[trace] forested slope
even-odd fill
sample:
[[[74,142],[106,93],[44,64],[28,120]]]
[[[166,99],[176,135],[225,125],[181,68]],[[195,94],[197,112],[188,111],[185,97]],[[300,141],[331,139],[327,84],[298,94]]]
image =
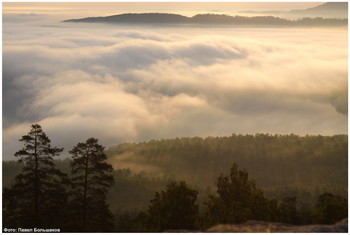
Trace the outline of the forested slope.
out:
[[[227,172],[233,163],[237,163],[241,169],[246,169],[250,177],[256,181],[258,187],[262,189],[267,197],[281,200],[286,197],[297,197],[297,202],[299,206],[313,207],[321,193],[328,192],[347,198],[348,162],[347,145],[348,135],[324,136],[310,136],[257,134],[255,135],[234,135],[226,137],[188,138],[181,138],[162,140],[156,140],[140,143],[126,143],[107,149],[108,160],[114,167],[113,173],[115,180],[107,199],[112,211],[116,215],[126,212],[136,214],[148,205],[155,192],[161,190],[170,180],[185,180],[190,185],[199,191],[198,200],[200,206],[215,189],[215,184],[218,176]],[[21,165],[13,161],[3,161],[3,186],[7,187],[14,181],[14,177],[21,171]],[[63,160],[55,160],[55,165],[65,173],[70,174],[70,158]]]
[[[148,142],[122,144],[108,149],[107,154],[111,163],[117,168],[122,167],[129,168],[133,171],[140,171],[140,169],[153,176],[165,176],[177,178],[205,188],[213,186],[217,176],[226,171],[229,166],[236,162],[242,168],[247,170],[252,178],[256,180],[258,186],[268,190],[277,190],[281,188],[302,188],[311,190],[327,188],[328,191],[334,191],[346,193],[348,179],[347,175],[348,157],[347,153],[348,135],[320,136],[274,135],[265,134],[247,135],[234,135],[226,137],[212,137],[202,138],[198,137],[161,140],[152,140]]]

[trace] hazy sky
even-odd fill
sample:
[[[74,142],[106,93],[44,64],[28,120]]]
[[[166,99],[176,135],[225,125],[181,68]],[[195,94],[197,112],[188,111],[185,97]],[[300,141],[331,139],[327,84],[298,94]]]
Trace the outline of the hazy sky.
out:
[[[347,84],[348,71],[347,30],[343,28],[285,28],[173,27],[159,26],[155,27],[118,25],[64,23],[60,21],[77,14],[72,6],[57,11],[53,19],[51,14],[56,8],[34,8],[26,11],[28,3],[17,4],[15,9],[10,7],[11,3],[4,3],[4,11],[12,14],[4,14],[3,23],[3,147],[4,159],[11,159],[20,146],[18,139],[29,131],[30,124],[38,122],[53,141],[53,145],[69,150],[78,142],[84,141],[89,137],[97,137],[106,147],[123,142],[187,136],[205,136],[230,135],[234,133],[284,133],[333,135],[347,132]],[[88,10],[78,4],[79,14],[88,16]],[[205,9],[229,9],[222,6],[213,6]],[[132,12],[141,11],[141,6],[134,6]],[[118,3],[118,10],[129,8]],[[174,11],[184,11],[180,4]],[[105,13],[117,12],[110,7]],[[296,4],[289,8],[296,9]]]
[[[149,3],[143,2],[109,2],[101,3],[91,2],[81,3],[57,2],[47,3],[43,2],[33,3],[17,3],[5,2],[3,5],[3,13],[22,14],[47,14],[64,16],[69,17],[81,17],[96,16],[134,12],[162,12],[184,14],[182,15],[191,16],[201,13],[214,13],[235,15],[238,11],[254,10],[259,11],[274,10],[274,11],[278,10],[286,11],[294,9],[304,9],[316,6],[322,4],[321,2],[153,2]]]

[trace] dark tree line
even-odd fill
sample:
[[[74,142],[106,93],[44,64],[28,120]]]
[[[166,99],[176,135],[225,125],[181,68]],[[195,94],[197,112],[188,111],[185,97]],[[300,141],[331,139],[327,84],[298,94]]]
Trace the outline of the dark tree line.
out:
[[[107,156],[104,153],[104,147],[99,144],[97,139],[90,138],[84,143],[79,143],[69,152],[72,156],[71,169],[72,177],[69,177],[56,168],[53,159],[61,153],[64,149],[51,146],[51,142],[39,124],[33,124],[28,134],[23,136],[20,140],[24,146],[21,150],[15,153],[15,157],[19,158],[19,162],[23,164],[23,168],[21,173],[15,177],[15,182],[11,187],[3,189],[3,227],[8,228],[58,228],[62,231],[110,231],[113,229],[112,218],[113,217],[106,202],[106,195],[114,180],[111,174],[112,170],[112,166],[106,163]]]
[[[280,201],[265,197],[263,192],[257,188],[254,180],[248,178],[248,173],[244,170],[239,170],[237,164],[233,164],[228,175],[220,175],[216,181],[217,192],[209,196],[204,204],[203,210],[199,211],[197,201],[197,191],[188,186],[184,181],[176,182],[170,182],[165,189],[160,192],[155,193],[154,198],[151,200],[147,210],[141,212],[133,218],[126,214],[120,216],[116,226],[116,231],[123,232],[150,232],[173,231],[204,230],[216,224],[237,224],[252,220],[289,223],[290,224],[309,224],[314,223],[331,224],[340,221],[348,216],[347,211],[348,208],[347,199],[327,193],[320,195],[316,206],[309,210],[301,210],[296,207],[297,197],[287,197]]]

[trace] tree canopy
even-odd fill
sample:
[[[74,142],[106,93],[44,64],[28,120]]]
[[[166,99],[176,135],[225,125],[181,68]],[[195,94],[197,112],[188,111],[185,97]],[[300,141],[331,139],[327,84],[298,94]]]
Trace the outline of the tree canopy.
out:
[[[167,185],[165,190],[162,190],[160,193],[156,191],[154,198],[152,199],[147,211],[149,219],[148,220],[149,226],[156,231],[172,230],[181,229],[195,229],[195,220],[198,213],[198,205],[196,205],[196,201],[198,192],[188,187],[184,181],[179,182],[172,182]]]
[[[320,195],[316,206],[315,213],[315,218],[316,218],[314,222],[325,224],[331,224],[335,223],[348,216],[348,203],[347,199],[340,196],[337,196],[330,193],[322,193],[324,194]]]
[[[209,224],[226,223],[241,223],[251,219],[260,220],[262,219],[267,220],[271,220],[271,218],[276,211],[269,211],[274,208],[270,208],[271,204],[269,200],[265,198],[262,191],[257,188],[254,180],[249,179],[247,171],[239,170],[237,164],[233,164],[228,175],[220,175],[217,180],[216,187],[217,185],[217,190],[216,194],[210,195],[209,199],[206,203],[207,209],[207,217],[209,221]]]

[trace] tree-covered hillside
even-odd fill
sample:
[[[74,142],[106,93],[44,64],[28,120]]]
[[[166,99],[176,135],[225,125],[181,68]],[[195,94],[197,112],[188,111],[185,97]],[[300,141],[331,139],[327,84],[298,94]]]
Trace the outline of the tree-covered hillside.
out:
[[[329,201],[335,200],[336,207],[343,198],[347,198],[347,174],[348,164],[347,145],[348,139],[347,135],[322,136],[272,135],[267,134],[245,135],[233,135],[228,137],[186,138],[180,138],[164,140],[156,140],[140,143],[126,143],[110,148],[105,151],[108,157],[108,162],[115,168],[111,173],[116,181],[111,187],[106,199],[114,216],[115,231],[143,231],[145,225],[142,211],[145,211],[156,192],[160,192],[171,181],[185,181],[189,187],[199,192],[196,203],[199,207],[199,223],[205,226],[215,222],[200,221],[205,212],[206,204],[210,195],[214,195],[217,186],[218,180],[234,164],[245,170],[264,194],[268,200],[278,200],[279,210],[283,211],[283,205],[297,207],[296,219],[280,217],[271,220],[305,224],[322,221],[322,213],[315,210],[329,210],[323,208],[324,204],[320,203],[320,195],[331,195]],[[3,187],[10,187],[15,181],[15,177],[22,169],[23,165],[19,162],[9,161],[3,161]],[[53,162],[61,171],[71,177],[71,158],[61,160],[57,159]]]
[[[226,170],[228,166],[236,163],[242,168],[247,170],[256,181],[258,186],[268,191],[281,191],[281,188],[295,188],[311,190],[319,190],[326,189],[333,192],[347,194],[347,175],[348,157],[347,153],[348,135],[323,136],[273,135],[268,134],[240,135],[234,135],[226,137],[211,137],[203,138],[197,137],[160,140],[153,140],[141,143],[128,143],[109,148],[107,152],[110,162],[116,168],[122,166],[133,171],[143,171],[152,176],[166,176],[186,181],[204,188],[213,186],[216,177]]]
[[[199,25],[215,25],[248,26],[273,26],[296,27],[304,27],[315,26],[322,27],[333,26],[335,27],[347,25],[347,19],[330,18],[324,18],[320,17],[314,18],[305,17],[297,20],[290,20],[268,15],[266,16],[255,16],[249,17],[236,15],[236,16],[213,14],[199,14],[192,17],[188,17],[176,14],[158,13],[129,13],[125,14],[114,15],[103,17],[92,17],[77,19],[68,19],[63,22],[88,23],[133,24],[171,24],[176,25],[180,24]]]

